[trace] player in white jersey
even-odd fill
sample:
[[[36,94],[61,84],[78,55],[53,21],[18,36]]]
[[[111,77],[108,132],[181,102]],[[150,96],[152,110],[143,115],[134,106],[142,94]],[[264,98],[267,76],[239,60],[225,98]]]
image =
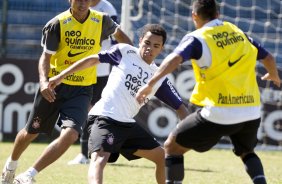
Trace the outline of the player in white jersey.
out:
[[[103,177],[103,170],[107,162],[112,162],[116,161],[120,153],[129,160],[144,158],[148,159],[156,164],[156,179],[158,184],[165,184],[164,161],[164,150],[156,140],[139,125],[135,122],[134,117],[139,111],[142,106],[136,101],[135,96],[139,88],[147,83],[158,68],[153,61],[162,51],[166,38],[166,32],[159,24],[148,24],[143,29],[140,36],[139,44],[139,48],[134,47],[127,44],[117,44],[107,51],[102,51],[97,55],[93,55],[77,62],[70,68],[65,70],[55,77],[50,79],[52,82],[50,86],[51,89],[55,88],[66,75],[75,71],[105,62],[110,63],[113,67],[107,84],[102,93],[102,97],[89,112],[88,123],[90,132],[89,147],[89,155],[91,159],[88,175],[89,183],[94,183],[101,184]],[[148,101],[154,95],[174,109],[175,109],[180,119],[183,119],[188,112],[183,102],[174,88],[167,78],[163,78],[155,87],[151,96],[148,96]]]
[[[97,67],[97,83],[93,85],[93,96],[91,102],[91,106],[89,109],[101,98],[101,94],[107,82],[111,67],[110,68],[110,64],[106,63],[100,63]],[[74,159],[68,162],[69,165],[82,164],[87,164],[89,163],[88,154],[88,142],[89,134],[86,126],[83,126],[83,131],[80,137],[80,141],[81,151]],[[106,0],[92,0],[91,3],[91,9],[108,14],[109,16],[114,22],[118,23],[117,19],[117,12],[115,8],[111,3]],[[109,36],[108,39],[103,40],[101,44],[102,48],[101,50],[107,50],[113,45],[117,43],[114,39],[113,37]]]

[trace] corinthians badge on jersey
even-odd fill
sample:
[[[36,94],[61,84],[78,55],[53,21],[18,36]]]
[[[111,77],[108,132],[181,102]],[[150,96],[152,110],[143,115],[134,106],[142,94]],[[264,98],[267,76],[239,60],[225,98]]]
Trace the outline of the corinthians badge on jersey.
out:
[[[114,135],[111,133],[107,135],[107,143],[111,145],[113,144],[114,140]]]
[[[41,119],[38,117],[37,117],[33,119],[32,127],[35,129],[41,128],[40,127]]]

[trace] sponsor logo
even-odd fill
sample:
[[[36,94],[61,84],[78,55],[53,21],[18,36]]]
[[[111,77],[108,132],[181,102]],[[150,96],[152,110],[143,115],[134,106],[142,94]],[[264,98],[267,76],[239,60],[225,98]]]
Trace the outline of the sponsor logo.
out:
[[[71,49],[68,53],[68,57],[74,57],[83,53],[87,51],[85,51],[76,53],[71,53]]]
[[[224,95],[220,93],[218,95],[218,104],[251,104],[255,102],[254,96],[252,95],[246,95],[242,94],[239,96],[232,96],[231,94],[225,95]]]
[[[133,53],[131,54],[135,54],[137,53],[133,50],[129,50],[128,49],[127,54]]]
[[[66,24],[72,20],[73,19],[69,18],[65,20],[64,19],[63,24]]]
[[[223,49],[227,46],[232,45],[238,42],[243,42],[244,40],[244,38],[239,34],[235,32],[227,33],[229,32],[223,32],[219,33],[221,32],[214,34],[213,33],[212,37],[215,42],[216,40],[216,44],[218,48],[219,47]]]
[[[140,79],[137,75],[137,77],[131,74],[127,74],[125,84],[126,89],[128,90],[131,96],[135,97],[136,94],[139,89],[142,85],[142,78]]]
[[[84,76],[72,74],[67,76],[63,79],[70,81],[77,82],[83,82],[85,78],[84,77]]]
[[[171,90],[174,95],[181,101],[183,100],[181,98],[172,84],[168,79],[167,82],[167,83]]]
[[[67,65],[71,65],[76,62],[74,61],[65,60],[64,64],[65,63]]]
[[[65,44],[66,42],[67,46],[70,46],[70,49],[90,50],[94,48],[93,47],[95,44],[95,40],[90,38],[84,37],[83,36],[81,32],[82,31],[78,31],[72,30],[70,31],[66,31],[65,34]]]
[[[101,22],[99,20],[99,19],[92,17],[91,20],[97,23]]]
[[[242,56],[238,58],[238,59],[234,61],[230,61],[229,59],[228,63],[228,66],[231,67],[239,61],[240,61],[240,59],[245,55],[242,55]]]

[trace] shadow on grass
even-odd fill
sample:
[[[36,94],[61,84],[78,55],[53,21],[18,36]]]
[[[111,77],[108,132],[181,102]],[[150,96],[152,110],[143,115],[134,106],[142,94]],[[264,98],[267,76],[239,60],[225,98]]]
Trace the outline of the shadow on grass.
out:
[[[109,164],[110,166],[117,167],[122,167],[137,168],[151,169],[155,169],[154,167],[150,166],[139,165],[129,164],[125,164],[115,163],[113,164]],[[199,169],[185,168],[185,171],[191,171],[200,172],[209,173],[216,172],[209,169],[203,170],[204,169]]]

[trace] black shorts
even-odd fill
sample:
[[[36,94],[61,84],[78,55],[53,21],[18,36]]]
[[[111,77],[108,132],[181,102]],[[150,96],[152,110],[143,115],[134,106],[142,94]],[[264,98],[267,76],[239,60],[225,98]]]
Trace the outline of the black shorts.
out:
[[[260,125],[260,118],[258,119],[240,123],[239,124],[225,125],[218,124],[205,120],[200,114],[200,110],[198,110],[191,114],[181,121],[173,132],[176,137],[176,142],[182,146],[199,152],[203,152],[207,151],[213,147],[223,136],[229,136],[234,147],[234,153],[239,156],[243,153],[245,153],[253,151],[257,143],[257,135],[258,129]]]
[[[109,162],[114,162],[117,160],[119,153],[123,155],[126,159],[131,160],[137,159],[141,158],[133,154],[140,149],[146,150],[150,150],[160,146],[160,144],[146,131],[141,126],[136,123],[126,123],[117,121],[112,119],[108,117],[100,116],[88,116],[88,124],[90,132],[89,143],[88,141],[89,158],[92,153],[102,149],[103,151],[112,153],[110,157]]]
[[[51,103],[44,99],[39,90],[36,93],[34,101],[32,110],[30,114],[27,122],[26,127],[27,132],[32,134],[39,133],[45,133],[50,135],[56,123],[63,128],[67,127],[71,127],[81,133],[82,128],[81,128],[87,119],[88,109],[92,95],[92,86],[72,86],[64,84],[60,84],[59,86],[55,88],[56,94],[56,101]]]
[[[96,102],[100,100],[102,92],[104,88],[107,83],[108,79],[108,76],[104,76],[102,77],[97,77],[97,83],[93,85],[93,96],[91,102],[92,107]]]

